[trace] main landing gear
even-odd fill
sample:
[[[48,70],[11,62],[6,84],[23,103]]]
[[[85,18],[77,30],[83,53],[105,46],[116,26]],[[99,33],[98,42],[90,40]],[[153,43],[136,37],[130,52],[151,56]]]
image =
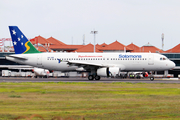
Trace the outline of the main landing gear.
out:
[[[96,75],[97,76],[89,75],[88,78],[90,80],[94,80],[95,79],[96,80],[100,80],[101,77]]]
[[[154,81],[154,76],[151,76],[150,79],[152,81]]]

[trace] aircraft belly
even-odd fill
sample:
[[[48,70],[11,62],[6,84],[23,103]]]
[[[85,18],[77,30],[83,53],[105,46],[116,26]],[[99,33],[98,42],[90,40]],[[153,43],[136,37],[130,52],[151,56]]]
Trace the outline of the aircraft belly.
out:
[[[135,64],[132,65],[127,67],[127,70],[133,71],[133,70],[137,71],[135,70],[144,70],[143,66],[141,65],[133,65]]]
[[[44,68],[51,70],[65,71],[75,70],[77,68],[75,66],[73,67],[70,66],[65,62],[58,63],[54,62],[49,63],[48,61],[48,63],[46,62],[44,63],[43,64]]]
[[[59,64],[58,64],[55,66],[53,67],[57,70],[62,71],[69,71],[76,70],[75,67],[76,66],[69,66],[67,63],[63,62]]]
[[[24,61],[23,64],[30,65],[36,67],[43,67],[38,65],[37,66],[36,62],[28,60],[29,61]],[[23,63],[21,62],[20,62],[21,64]]]

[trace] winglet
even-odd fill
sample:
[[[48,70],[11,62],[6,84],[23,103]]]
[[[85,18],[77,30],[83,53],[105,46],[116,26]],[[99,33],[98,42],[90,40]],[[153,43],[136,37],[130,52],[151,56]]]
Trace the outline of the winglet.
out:
[[[15,52],[15,54],[20,54],[35,53],[40,53],[40,51],[38,51],[26,37],[20,30],[17,26],[9,26],[9,28],[13,44]]]

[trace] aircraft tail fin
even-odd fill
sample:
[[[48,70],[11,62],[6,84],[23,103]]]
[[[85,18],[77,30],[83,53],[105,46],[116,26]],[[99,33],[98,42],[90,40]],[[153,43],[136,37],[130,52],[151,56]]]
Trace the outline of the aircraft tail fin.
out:
[[[35,53],[42,53],[36,49],[32,44],[21,31],[17,26],[9,26],[9,28],[13,44],[14,48],[15,54],[20,54]]]

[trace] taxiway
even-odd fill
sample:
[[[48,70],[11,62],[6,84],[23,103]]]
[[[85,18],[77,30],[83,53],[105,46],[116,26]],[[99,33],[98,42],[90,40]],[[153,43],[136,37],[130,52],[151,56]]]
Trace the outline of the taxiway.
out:
[[[151,81],[148,79],[124,79],[108,78],[101,78],[103,79],[96,81],[98,80],[94,80],[90,81],[86,78],[30,78],[14,77],[0,77],[0,82],[82,82],[99,83],[107,83],[118,82],[122,82],[139,83],[180,83],[180,80],[163,79],[158,78],[153,81]]]

